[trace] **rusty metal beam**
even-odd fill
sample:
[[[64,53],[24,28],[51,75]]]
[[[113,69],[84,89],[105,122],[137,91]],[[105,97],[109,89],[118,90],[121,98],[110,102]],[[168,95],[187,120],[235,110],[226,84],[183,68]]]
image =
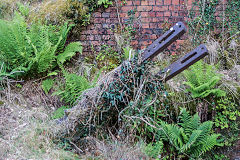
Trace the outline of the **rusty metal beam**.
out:
[[[182,36],[186,31],[187,30],[185,26],[182,22],[178,22],[160,37],[156,40],[146,49],[145,50],[142,55],[142,61],[150,60],[151,59],[157,55],[165,49],[170,45],[176,40]]]
[[[187,54],[183,57],[178,60],[170,65],[170,66],[164,69],[165,70],[160,72],[156,75],[159,75],[165,73],[168,75],[164,78],[164,81],[167,81],[183,71],[198,61],[203,58],[207,55],[208,55],[208,51],[205,45],[202,44],[196,48],[192,51]]]

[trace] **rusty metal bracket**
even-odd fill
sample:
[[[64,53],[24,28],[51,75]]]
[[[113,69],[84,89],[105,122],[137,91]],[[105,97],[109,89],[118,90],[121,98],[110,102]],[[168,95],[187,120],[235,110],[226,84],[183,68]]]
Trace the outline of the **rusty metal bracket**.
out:
[[[187,30],[185,26],[182,22],[178,22],[160,37],[156,40],[146,49],[145,50],[142,55],[142,61],[150,60],[151,59],[157,55],[165,49],[170,45],[176,40],[182,36]]]
[[[178,60],[170,65],[170,66],[164,69],[165,70],[160,72],[156,75],[159,75],[165,73],[169,73],[164,79],[164,81],[166,81],[172,78],[186,69],[190,66],[206,56],[207,54],[208,56],[208,51],[205,45],[202,44],[200,45],[192,51],[187,54],[183,57]]]

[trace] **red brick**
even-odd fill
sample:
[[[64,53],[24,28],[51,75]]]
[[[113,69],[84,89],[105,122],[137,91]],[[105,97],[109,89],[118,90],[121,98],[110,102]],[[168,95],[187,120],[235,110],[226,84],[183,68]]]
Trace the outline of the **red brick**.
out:
[[[95,40],[99,41],[100,39],[101,41],[101,36],[99,35],[95,35]]]
[[[102,28],[102,25],[100,24],[94,24],[94,28],[97,29],[98,29]]]
[[[179,5],[179,0],[172,0],[172,4],[175,5]]]
[[[110,36],[108,35],[103,35],[103,39],[105,40],[109,40],[110,38]]]
[[[142,34],[152,34],[152,30],[148,29],[143,29],[142,32]]]
[[[134,0],[136,1],[132,1],[134,6],[139,5],[141,5],[141,0]]]
[[[179,3],[180,5],[185,3],[183,2],[186,0],[179,0]]]
[[[94,14],[93,12],[93,17],[101,17],[101,13],[99,12],[95,12]]]
[[[87,39],[86,35],[81,35],[80,38],[81,41],[85,41]]]
[[[177,11],[180,10],[180,7],[176,5],[170,5],[169,8],[169,10],[173,11]]]
[[[180,10],[185,11],[183,10],[187,10],[187,7],[184,5],[180,5],[179,8],[180,6]]]
[[[187,11],[179,11],[178,14],[179,12],[179,16],[187,16]]]
[[[104,23],[105,22],[105,18],[95,18],[94,22],[97,23]]]
[[[90,41],[94,40],[94,35],[89,35],[88,37],[87,35],[87,40],[92,40]]]
[[[152,10],[152,6],[138,6],[137,9],[137,11],[151,11]]]
[[[125,1],[125,5],[130,5],[128,6],[133,5],[133,2],[131,1]]]
[[[163,5],[164,4],[163,1],[165,0],[156,0],[156,5]]]
[[[101,45],[99,41],[91,41],[91,44],[94,45]]]
[[[122,8],[121,6],[121,11],[126,12],[126,13],[131,10],[134,9],[133,6],[123,6]]]
[[[141,38],[141,40],[145,40],[149,39],[149,35],[143,35]]]
[[[120,0],[116,2],[119,4],[117,5],[120,5],[124,3]]]
[[[142,0],[141,3],[141,5],[149,5],[148,0]]]
[[[141,12],[141,17],[148,17],[148,12]]]
[[[164,16],[168,16],[166,17],[171,16],[171,12],[169,11],[165,11],[164,14]]]
[[[98,34],[98,32],[95,28],[94,30],[91,30],[91,34],[95,34],[94,35]]]
[[[135,15],[135,17],[139,17],[141,13],[142,12],[136,12]]]
[[[153,18],[152,22],[156,22],[159,23],[163,22],[163,17],[156,17],[158,18]]]
[[[177,11],[173,11],[175,12],[172,12],[172,16],[178,16],[178,12]]]
[[[177,40],[176,42],[178,43],[176,45],[178,46],[183,44],[184,42],[184,40]]]
[[[171,0],[164,0],[164,5],[171,5],[172,4]]]
[[[155,5],[155,2],[156,0],[148,0],[149,1],[149,5]],[[158,1],[158,0],[157,1]]]
[[[149,28],[149,23],[142,23],[142,28]]]
[[[150,12],[148,13],[150,17],[156,17],[156,12]]]
[[[141,18],[141,19],[143,23],[146,22],[151,22],[152,20],[152,18]]]
[[[120,13],[120,15],[119,16],[124,18],[127,17],[127,13]]]
[[[108,41],[107,44],[112,45],[116,45],[116,42],[114,41]]]
[[[140,45],[147,46],[153,42],[149,40],[144,40],[146,41],[142,41],[141,40]]]
[[[158,23],[150,23],[150,28],[158,28]]]
[[[164,12],[157,12],[156,15],[156,17],[163,17],[164,16]]]
[[[153,6],[153,11],[167,11],[168,10],[168,6]]]
[[[104,12],[102,14],[103,19],[104,18],[109,18],[110,17],[110,13]]]
[[[106,18],[106,23],[115,24],[113,23],[118,23],[118,19],[116,18],[108,18],[107,20]]]
[[[169,20],[169,17],[163,17],[163,21],[166,22]]]
[[[151,36],[150,34],[150,39],[154,40],[157,39],[157,35],[156,34],[152,34]]]
[[[110,30],[107,30],[107,34],[112,35],[113,33],[112,29],[108,29]]]
[[[133,46],[138,45],[138,41],[137,40],[133,40],[132,42],[131,40],[131,45]]]
[[[94,29],[94,25],[88,25],[87,27],[87,31],[88,30]]]

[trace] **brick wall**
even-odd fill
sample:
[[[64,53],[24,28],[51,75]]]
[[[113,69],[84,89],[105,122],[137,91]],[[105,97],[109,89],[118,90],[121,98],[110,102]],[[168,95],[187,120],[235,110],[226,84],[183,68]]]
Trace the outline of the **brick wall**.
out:
[[[111,7],[106,9],[100,9],[92,14],[91,24],[83,28],[80,37],[76,40],[80,40],[84,46],[84,54],[88,54],[92,52],[92,45],[96,51],[100,51],[101,45],[105,44],[111,46],[116,46],[115,38],[113,30],[120,22],[123,26],[128,18],[128,11],[136,9],[136,13],[135,15],[138,19],[139,23],[138,30],[138,34],[130,44],[136,49],[143,49],[150,44],[157,38],[164,33],[164,28],[168,28],[172,25],[179,21],[185,22],[187,14],[187,10],[191,5],[191,0],[186,1],[182,0],[127,0],[124,5],[122,1],[118,1],[118,3]],[[176,45],[172,45],[171,49],[176,49]],[[181,43],[180,39],[177,43]]]

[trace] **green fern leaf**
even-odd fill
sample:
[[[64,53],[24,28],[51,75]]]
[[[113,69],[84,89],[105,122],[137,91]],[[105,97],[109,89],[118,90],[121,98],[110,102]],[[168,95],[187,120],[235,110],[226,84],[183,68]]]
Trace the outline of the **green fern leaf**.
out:
[[[43,81],[42,84],[42,89],[44,90],[45,94],[49,94],[48,93],[53,86],[54,82],[54,80],[52,79],[47,79]]]
[[[82,53],[82,46],[80,42],[72,42],[74,43],[70,43],[66,48],[65,51],[57,56],[57,60],[61,63],[63,64],[66,60],[68,60],[76,54],[76,52],[78,52]]]
[[[191,135],[187,143],[185,145],[184,144],[180,150],[181,152],[185,152],[190,149],[193,144],[194,146],[194,142],[195,144],[202,131],[200,130],[194,130]]]

